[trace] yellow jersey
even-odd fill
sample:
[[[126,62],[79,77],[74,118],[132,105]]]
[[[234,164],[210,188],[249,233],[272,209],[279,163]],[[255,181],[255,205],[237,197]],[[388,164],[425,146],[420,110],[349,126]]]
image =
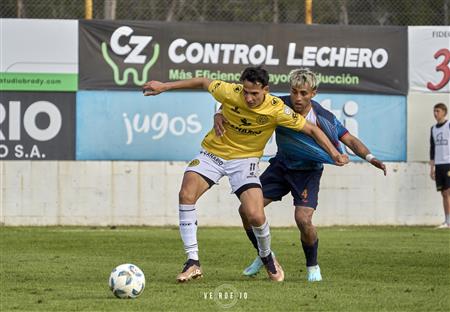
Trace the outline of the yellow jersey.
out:
[[[282,126],[296,130],[301,130],[306,122],[304,117],[296,113],[279,98],[269,94],[265,95],[264,103],[255,108],[249,108],[246,103],[243,94],[243,86],[239,84],[228,83],[220,80],[213,80],[209,86],[208,90],[218,102],[222,104],[223,115],[229,121],[224,126],[226,131],[222,137],[216,136],[214,129],[210,130],[202,142],[202,146],[205,150],[218,156],[226,160],[256,157],[260,158],[267,142],[269,140],[277,126]]]

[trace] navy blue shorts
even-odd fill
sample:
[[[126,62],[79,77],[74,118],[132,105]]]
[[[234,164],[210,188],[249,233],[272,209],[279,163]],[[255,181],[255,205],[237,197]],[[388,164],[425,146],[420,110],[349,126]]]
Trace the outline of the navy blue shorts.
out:
[[[318,195],[320,184],[320,179],[322,175],[323,169],[315,170],[292,170],[287,168],[280,162],[272,158],[270,165],[260,177],[263,193],[265,198],[275,201],[281,200],[290,191],[294,199],[294,206],[301,206],[316,209],[318,202]]]

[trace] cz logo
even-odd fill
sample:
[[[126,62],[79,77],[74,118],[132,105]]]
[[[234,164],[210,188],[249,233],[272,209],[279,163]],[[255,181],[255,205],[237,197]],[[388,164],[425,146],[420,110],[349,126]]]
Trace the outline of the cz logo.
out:
[[[123,62],[126,64],[145,64],[142,71],[141,78],[139,80],[139,74],[137,69],[133,68],[125,68],[120,78],[120,69],[110,56],[108,52],[107,42],[102,42],[101,46],[102,54],[105,60],[112,69],[113,70],[114,80],[116,84],[121,86],[127,84],[129,75],[132,76],[134,84],[140,86],[146,82],[148,77],[148,72],[155,63],[159,55],[159,51],[160,47],[158,43],[154,44],[153,51],[153,55],[150,60],[146,63],[147,56],[140,53],[146,48],[153,38],[152,36],[144,36],[132,35],[133,29],[127,26],[121,26],[114,31],[110,39],[110,45],[113,52],[117,55],[123,56],[127,55]],[[120,43],[122,37],[128,37],[128,44],[123,44]],[[135,45],[134,49],[129,45]]]

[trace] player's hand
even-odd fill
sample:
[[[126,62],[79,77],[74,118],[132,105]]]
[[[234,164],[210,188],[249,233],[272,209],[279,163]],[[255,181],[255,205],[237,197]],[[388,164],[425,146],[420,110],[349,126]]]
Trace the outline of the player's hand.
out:
[[[144,96],[157,95],[167,90],[166,84],[159,81],[148,81],[150,82],[146,82],[143,86],[143,90]]]
[[[375,158],[373,158],[370,162],[372,165],[382,170],[384,174],[385,177],[387,173],[385,164],[381,161]]]
[[[348,163],[349,161],[348,155],[344,154],[335,154],[337,155],[333,156],[333,160],[335,161],[335,165],[340,166],[342,166]]]
[[[430,172],[430,176],[432,180],[435,180],[435,170],[431,170]]]
[[[214,128],[216,136],[220,137],[224,135],[225,131],[226,131],[224,125],[226,123],[228,123],[227,119],[224,117],[222,113],[218,112],[214,115]]]

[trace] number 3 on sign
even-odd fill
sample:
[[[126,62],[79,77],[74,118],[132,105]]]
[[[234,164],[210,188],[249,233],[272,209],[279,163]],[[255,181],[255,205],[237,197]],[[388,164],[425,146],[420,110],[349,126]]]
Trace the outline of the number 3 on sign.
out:
[[[436,91],[442,89],[445,85],[449,83],[450,77],[450,69],[449,65],[450,59],[450,51],[444,48],[439,50],[434,54],[434,58],[437,59],[441,56],[445,56],[442,62],[436,67],[436,71],[441,71],[443,74],[443,79],[437,84],[436,85],[430,82],[427,83],[427,88],[431,90]]]

